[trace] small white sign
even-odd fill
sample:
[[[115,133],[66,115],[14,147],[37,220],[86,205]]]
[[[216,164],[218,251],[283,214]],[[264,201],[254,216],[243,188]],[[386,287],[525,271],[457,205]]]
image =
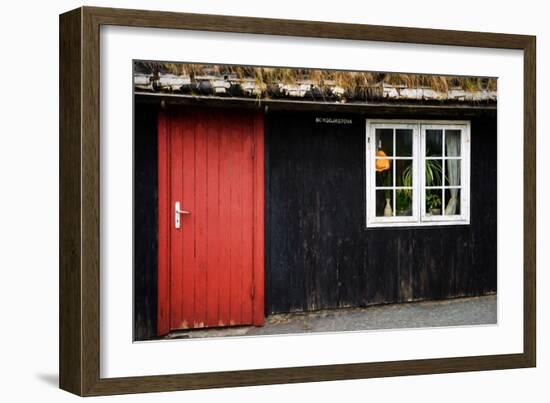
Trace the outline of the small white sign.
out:
[[[337,124],[351,124],[353,123],[352,119],[340,118],[334,118],[320,117],[316,117],[315,123]]]

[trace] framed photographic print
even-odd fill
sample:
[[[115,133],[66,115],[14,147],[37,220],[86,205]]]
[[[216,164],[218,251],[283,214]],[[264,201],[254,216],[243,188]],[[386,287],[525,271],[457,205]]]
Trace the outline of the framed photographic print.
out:
[[[517,35],[83,7],[60,15],[60,388],[82,396],[531,367],[536,364],[535,287],[535,37]]]

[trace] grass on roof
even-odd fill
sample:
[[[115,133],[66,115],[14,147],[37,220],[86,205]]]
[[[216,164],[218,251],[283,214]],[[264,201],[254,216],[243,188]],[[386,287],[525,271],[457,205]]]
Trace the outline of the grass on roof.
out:
[[[233,65],[213,65],[178,63],[145,62],[137,61],[135,65],[136,72],[151,74],[167,74],[197,76],[207,75],[224,76],[235,76],[240,79],[252,79],[258,84],[267,86],[279,83],[290,84],[305,80],[310,80],[321,85],[325,82],[338,85],[350,92],[360,92],[366,88],[385,84],[410,88],[430,88],[436,91],[445,92],[451,89],[460,89],[470,92],[474,92],[482,90],[497,90],[497,80],[493,78],[479,77],[433,75],[396,73],[361,72],[296,68],[262,67],[241,66]]]

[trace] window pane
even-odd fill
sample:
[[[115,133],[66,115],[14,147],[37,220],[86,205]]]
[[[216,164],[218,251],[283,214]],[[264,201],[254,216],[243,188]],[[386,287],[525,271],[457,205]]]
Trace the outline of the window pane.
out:
[[[426,130],[426,156],[442,156],[442,139],[443,131],[438,129],[436,130]]]
[[[380,151],[383,151],[382,157],[385,153],[386,156],[393,156],[393,129],[382,129],[378,128],[376,131],[376,139],[377,155],[379,155]]]
[[[396,216],[412,216],[412,211],[413,189],[397,189],[396,192]]]
[[[413,186],[413,167],[412,160],[395,160],[396,168],[396,186],[411,187]]]
[[[445,156],[455,156],[457,157],[461,155],[461,130],[446,130],[445,135]]]
[[[392,170],[391,165],[390,163],[390,168],[386,170],[380,171],[377,170],[376,175],[376,186],[379,187],[383,187],[394,186],[393,179],[393,168]]]
[[[445,160],[446,167],[445,178],[445,186],[460,186],[461,184],[460,160],[456,160]]]
[[[446,206],[444,210],[444,214],[449,216],[450,215],[461,215],[460,197],[461,189],[446,189],[445,194]]]
[[[393,190],[376,190],[376,216],[379,217],[385,217],[383,216],[389,217],[393,216]]]
[[[442,189],[426,189],[426,215],[431,216],[439,216],[442,214],[442,210],[441,206],[442,202]]]
[[[396,129],[396,156],[407,157],[412,157],[413,129]]]
[[[442,161],[440,160],[427,159],[425,162],[426,186],[442,186],[442,174],[443,176],[442,167]]]

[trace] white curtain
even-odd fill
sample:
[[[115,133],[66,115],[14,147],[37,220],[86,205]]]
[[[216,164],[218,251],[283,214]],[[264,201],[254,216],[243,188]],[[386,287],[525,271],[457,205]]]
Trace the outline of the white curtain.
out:
[[[449,181],[449,186],[460,186],[460,171],[459,173],[460,160],[456,159],[447,159],[446,173]],[[446,134],[446,156],[458,156],[460,148],[460,135],[454,135]],[[445,215],[455,215],[456,213],[458,201],[458,193],[459,189],[454,188],[449,190],[451,196],[445,208]]]

